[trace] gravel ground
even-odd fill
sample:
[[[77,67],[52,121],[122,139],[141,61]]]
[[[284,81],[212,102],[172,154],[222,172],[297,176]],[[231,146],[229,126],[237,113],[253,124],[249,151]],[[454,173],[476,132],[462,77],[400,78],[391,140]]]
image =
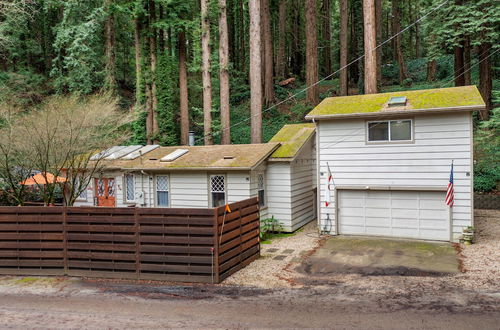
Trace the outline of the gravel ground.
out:
[[[462,272],[457,274],[437,277],[431,276],[368,276],[356,274],[334,274],[327,277],[304,275],[295,270],[301,262],[321,244],[322,240],[317,236],[314,224],[310,224],[302,231],[292,237],[273,240],[271,244],[263,247],[262,253],[263,257],[228,279],[223,283],[262,288],[296,288],[320,290],[337,295],[337,299],[370,301],[393,308],[408,306],[426,308],[436,308],[445,306],[454,310],[467,310],[477,311],[481,310],[500,311],[500,211],[486,210],[479,210],[475,212],[476,244],[470,246],[456,245],[462,265]],[[294,249],[294,253],[281,261],[272,259],[284,249]],[[269,252],[273,248],[279,252]]]
[[[294,271],[293,266],[297,265],[320,245],[322,239],[317,235],[316,224],[313,220],[293,236],[273,239],[270,244],[261,244],[261,258],[255,261],[235,274],[226,279],[222,284],[231,285],[239,285],[263,288],[285,288],[302,286],[292,279],[301,275]],[[275,259],[276,257],[280,258],[284,256],[282,260]]]

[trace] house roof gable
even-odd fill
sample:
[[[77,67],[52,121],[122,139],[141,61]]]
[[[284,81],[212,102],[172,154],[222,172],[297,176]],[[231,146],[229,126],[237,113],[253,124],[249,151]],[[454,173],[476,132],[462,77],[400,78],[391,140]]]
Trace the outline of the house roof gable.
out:
[[[280,147],[273,152],[270,157],[271,160],[287,160],[294,159],[298,154],[302,148],[309,140],[315,132],[315,125],[310,123],[305,123],[303,124],[291,124],[283,126],[278,133],[268,142],[273,143],[280,143]]]

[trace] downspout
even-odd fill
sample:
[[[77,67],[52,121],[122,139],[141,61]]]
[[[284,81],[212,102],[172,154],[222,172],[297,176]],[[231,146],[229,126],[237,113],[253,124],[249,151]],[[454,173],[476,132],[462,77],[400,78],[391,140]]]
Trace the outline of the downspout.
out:
[[[316,168],[317,194],[316,199],[317,199],[316,203],[317,211],[316,209],[317,217],[317,222],[318,232],[321,233],[321,189],[320,166],[320,158],[319,131],[319,126],[314,118],[313,117],[312,121],[315,125],[316,131],[315,141],[316,139]]]

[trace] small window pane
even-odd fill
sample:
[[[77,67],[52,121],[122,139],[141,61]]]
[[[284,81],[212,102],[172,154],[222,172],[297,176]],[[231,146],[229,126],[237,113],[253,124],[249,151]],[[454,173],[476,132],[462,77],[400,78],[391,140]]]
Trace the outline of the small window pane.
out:
[[[370,141],[387,141],[389,137],[388,130],[388,122],[374,122],[368,124],[368,128],[369,132],[368,139]]]
[[[129,201],[133,201],[135,198],[134,175],[129,174],[125,176],[126,198],[126,200]]]
[[[156,179],[157,200],[157,206],[164,207],[168,207],[169,203],[168,196],[168,177],[166,176],[157,176]]]
[[[391,141],[411,140],[411,121],[409,120],[404,120],[402,121],[392,121],[390,122],[391,128]]]
[[[166,191],[157,191],[157,205],[161,207],[167,207],[168,205],[168,192]]]
[[[212,207],[217,207],[225,205],[225,193],[221,192],[212,192]]]
[[[265,205],[265,183],[264,176],[263,174],[259,174],[258,177],[258,188],[259,206],[261,206],[261,207]]]

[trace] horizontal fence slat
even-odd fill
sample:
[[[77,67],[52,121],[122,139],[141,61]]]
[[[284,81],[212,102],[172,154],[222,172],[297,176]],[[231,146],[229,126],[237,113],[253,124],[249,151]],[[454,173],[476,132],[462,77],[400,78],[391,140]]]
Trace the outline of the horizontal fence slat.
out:
[[[257,197],[228,205],[233,211],[224,216],[225,206],[213,209],[193,208],[189,209],[175,208],[58,207],[0,207],[0,274],[49,275],[63,275],[116,278],[145,279],[211,283],[217,281],[240,268],[252,258],[259,255],[259,210]]]

